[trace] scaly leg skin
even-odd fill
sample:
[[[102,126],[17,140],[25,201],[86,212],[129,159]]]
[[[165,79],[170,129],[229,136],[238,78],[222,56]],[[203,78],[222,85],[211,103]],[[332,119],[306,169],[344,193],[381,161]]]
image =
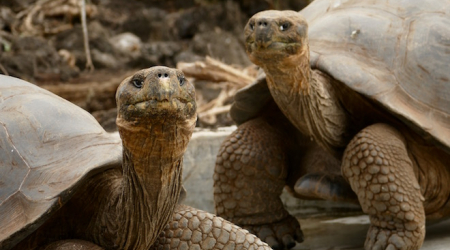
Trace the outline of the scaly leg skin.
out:
[[[359,133],[355,137],[349,144],[344,154],[342,171],[358,198],[364,212],[369,214],[371,222],[365,244],[365,250],[416,250],[420,248],[425,236],[425,214],[423,204],[424,199],[420,191],[420,187],[414,172],[413,165],[408,155],[405,139],[397,130],[387,124],[376,124],[366,128]]]
[[[151,248],[153,250],[224,250],[240,249],[259,250],[270,250],[271,248],[254,235],[243,229],[215,215],[184,205],[177,205],[171,220]],[[75,239],[56,241],[39,250],[101,250],[104,249],[90,242]]]
[[[298,221],[286,211],[279,197],[285,185],[288,168],[288,158],[286,153],[287,141],[280,130],[275,128],[262,118],[257,118],[243,124],[224,141],[217,157],[214,178],[214,197],[217,214],[222,217],[254,233],[274,249],[292,248],[295,244],[295,240],[300,242],[304,239]]]
[[[185,205],[178,205],[171,220],[152,248],[156,250],[174,250],[195,249],[199,250],[216,249],[241,249],[270,250],[269,246],[254,235],[243,229],[217,216]]]

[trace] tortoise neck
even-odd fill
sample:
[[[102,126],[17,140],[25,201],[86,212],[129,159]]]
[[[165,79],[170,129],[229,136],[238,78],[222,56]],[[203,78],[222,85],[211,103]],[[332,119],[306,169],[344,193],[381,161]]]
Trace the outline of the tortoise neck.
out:
[[[311,84],[313,84],[311,70],[309,64],[309,50],[305,50],[300,54],[291,56],[275,62],[270,62],[263,65],[263,68],[266,73],[269,87],[271,90],[276,90],[283,93],[290,99],[298,98],[298,94],[305,96],[309,95],[311,92]]]
[[[148,249],[155,241],[170,219],[177,203],[182,186],[182,157],[192,132],[194,123],[187,126],[180,126],[176,124],[170,124],[160,123],[148,125],[145,127],[130,126],[125,122],[117,120],[117,124],[123,141],[123,170],[122,193],[117,206],[120,226],[123,237],[118,237],[120,249]]]
[[[311,70],[309,62],[309,50],[296,56],[285,59],[281,62],[268,64],[264,69],[266,73],[267,77],[268,86],[275,101],[285,115],[302,133],[308,136],[337,157],[340,157],[346,144],[345,131],[347,124],[347,115],[336,94],[332,83],[333,79],[319,71]]]

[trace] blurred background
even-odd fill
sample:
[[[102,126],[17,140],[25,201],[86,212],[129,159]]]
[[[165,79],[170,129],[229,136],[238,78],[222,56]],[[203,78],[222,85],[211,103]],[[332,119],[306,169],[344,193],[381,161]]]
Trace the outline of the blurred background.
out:
[[[228,115],[229,105],[236,90],[252,82],[256,74],[257,70],[247,58],[243,46],[243,29],[249,17],[262,10],[271,9],[288,9],[299,10],[308,4],[310,0],[245,0],[241,1],[233,0],[224,1],[214,0],[87,0],[0,0],[0,73],[21,78],[45,88],[78,105],[93,114],[107,131],[115,131],[115,90],[121,81],[136,70],[157,65],[181,68],[196,86],[199,111],[199,119],[198,126],[212,128],[233,125]],[[82,22],[82,12],[86,13],[86,22]],[[86,50],[84,39],[88,42],[89,50]],[[87,31],[83,33],[83,23]]]

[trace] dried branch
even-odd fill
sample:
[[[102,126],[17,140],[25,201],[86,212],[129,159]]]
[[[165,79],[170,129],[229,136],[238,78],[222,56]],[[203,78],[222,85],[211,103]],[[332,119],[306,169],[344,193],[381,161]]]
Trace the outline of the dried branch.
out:
[[[253,82],[255,78],[245,73],[241,70],[239,70],[212,58],[206,57],[205,61],[199,61],[191,63],[180,62],[177,64],[177,68],[183,71],[187,77],[193,77],[200,80],[207,80],[215,82],[229,82],[237,85],[242,87],[249,84]]]
[[[86,16],[86,11],[85,0],[81,0],[80,6],[81,10],[81,15],[83,34],[84,45],[86,57],[86,70],[90,71],[91,73],[94,69],[94,66],[92,61],[91,56],[89,45],[89,41],[88,34]]]
[[[16,33],[34,35],[56,34],[74,27],[71,22],[75,16],[81,16],[82,21],[83,23],[83,14],[85,20],[87,15],[91,16],[96,14],[97,10],[95,6],[91,4],[86,6],[85,0],[39,0],[22,11],[17,14],[16,17],[18,21],[11,29]],[[62,16],[66,17],[64,21],[55,21],[56,19],[49,19],[49,17],[57,17]]]
[[[24,29],[32,34],[36,34],[38,30],[38,29],[34,27],[33,22],[33,16],[42,8],[42,4],[43,4],[49,1],[48,0],[44,0],[42,1],[38,1],[29,11],[25,18],[23,23],[24,27]],[[20,13],[19,14],[20,16]]]
[[[229,112],[231,105],[229,104],[237,91],[239,89],[253,82],[256,78],[257,70],[253,67],[242,69],[236,68],[206,56],[205,61],[200,61],[189,63],[181,62],[177,64],[177,68],[183,71],[187,77],[193,78],[193,81],[200,80],[220,83],[221,91],[217,97],[207,103],[199,105],[197,110],[199,119],[202,122],[209,125],[213,125],[217,123],[217,116],[221,114]]]

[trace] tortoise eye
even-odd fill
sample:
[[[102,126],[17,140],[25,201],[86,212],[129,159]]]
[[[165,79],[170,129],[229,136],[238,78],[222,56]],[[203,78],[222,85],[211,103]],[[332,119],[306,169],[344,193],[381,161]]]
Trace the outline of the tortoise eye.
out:
[[[254,23],[252,22],[248,24],[250,25],[249,26],[250,30],[252,30],[253,32],[254,28]]]
[[[143,81],[139,79],[134,79],[133,78],[132,83],[136,88],[142,88],[143,84]]]
[[[185,83],[185,78],[181,76],[180,78],[179,76],[179,82],[180,86],[183,86]]]
[[[281,31],[285,31],[285,30],[289,29],[290,25],[290,23],[284,23],[280,25],[280,29]]]

